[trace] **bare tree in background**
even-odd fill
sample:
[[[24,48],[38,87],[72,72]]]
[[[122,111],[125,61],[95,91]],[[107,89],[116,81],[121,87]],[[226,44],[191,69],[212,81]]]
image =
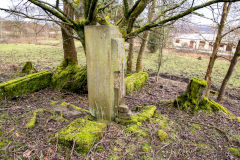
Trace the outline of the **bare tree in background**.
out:
[[[137,59],[136,68],[136,72],[142,72],[143,70],[142,60],[143,56],[146,46],[147,38],[148,40],[149,31],[145,31],[143,34],[143,36],[140,48]],[[156,7],[156,1],[158,0],[153,0],[150,7],[149,6],[148,15],[148,23],[151,23],[154,15],[155,5]]]
[[[219,91],[219,94],[217,98],[217,101],[221,101],[224,95],[226,86],[232,74],[237,63],[238,59],[240,56],[240,40],[239,40],[236,50],[232,59],[228,70],[226,75],[225,76],[221,85],[221,87]]]
[[[64,14],[63,10],[56,5],[59,0],[55,0],[56,4],[54,4],[41,0],[28,0],[18,4],[12,9],[0,8],[1,10],[15,14],[20,15],[26,18],[34,18],[40,20],[54,21],[56,22],[68,24],[75,32],[75,38],[79,39],[85,48],[84,26],[89,25],[93,25],[97,23],[102,24],[107,24],[104,11],[107,8],[111,5],[109,1],[103,1],[93,0],[83,1],[79,2],[84,6],[84,18],[78,21],[72,20],[68,15]],[[133,28],[136,20],[145,9],[152,0],[136,0],[132,7],[129,7],[129,1],[123,0],[122,5],[124,9],[123,13],[120,19],[113,25],[119,26],[121,32],[123,36],[126,40],[130,38],[134,37],[143,32],[159,26],[167,24],[172,22],[192,13],[197,10],[216,3],[223,2],[236,2],[240,0],[210,0],[194,5],[187,7],[180,2],[186,2],[186,0],[181,0],[178,4],[163,11],[165,13],[172,11],[174,14],[162,20],[157,19],[151,23],[144,23],[135,29]],[[52,19],[49,19],[48,17],[40,15],[29,15],[27,11],[28,11],[28,6],[33,4],[43,9]],[[65,3],[68,3],[75,13],[81,12],[81,9],[78,4],[71,0],[64,0]],[[179,11],[174,10],[179,7],[179,4],[184,7]],[[116,1],[116,3],[120,3],[120,1]]]
[[[134,51],[134,38],[132,38],[128,40],[129,44],[129,49],[127,59],[127,65],[126,72],[127,74],[131,74],[132,72],[133,61]],[[132,6],[133,2],[133,0],[130,0],[129,3],[130,6]],[[123,8],[123,11],[127,9]],[[126,1],[125,3],[127,3]]]
[[[63,44],[64,56],[64,61],[65,59],[68,64],[68,61],[76,63],[78,62],[77,55],[76,47],[75,46],[73,35],[73,29],[67,24],[62,24],[61,28]],[[68,3],[64,3],[64,13],[70,17],[73,21],[74,17],[74,13],[73,10]]]
[[[232,3],[225,2],[223,7],[221,19],[220,24],[218,26],[218,31],[216,39],[213,47],[213,51],[211,55],[207,70],[205,77],[206,82],[207,80],[207,85],[206,96],[209,96],[211,85],[211,76],[215,61],[217,57],[217,55],[220,45],[222,39],[222,35],[226,20],[231,7]]]

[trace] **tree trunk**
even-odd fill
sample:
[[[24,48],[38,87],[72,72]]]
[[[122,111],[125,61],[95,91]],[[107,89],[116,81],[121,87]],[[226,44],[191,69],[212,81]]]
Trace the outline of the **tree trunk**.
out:
[[[218,97],[217,96],[217,101],[221,101],[224,95],[225,91],[226,85],[228,82],[234,70],[234,68],[237,63],[238,59],[240,56],[240,41],[239,41],[237,46],[236,51],[233,58],[232,57],[231,63],[228,70],[227,74],[226,74],[221,86]]]
[[[205,77],[205,79],[207,82],[206,96],[208,97],[209,96],[209,92],[211,87],[211,76],[215,61],[217,57],[217,55],[222,38],[222,34],[225,24],[226,19],[227,17],[232,3],[225,2],[224,5],[221,19],[220,23],[218,27],[218,31],[216,39],[213,47],[213,51],[211,56],[210,59],[207,70]]]
[[[160,32],[160,38],[159,45],[160,47],[159,48],[158,63],[158,69],[156,77],[156,82],[158,82],[160,71],[160,69],[162,65],[163,50],[163,49],[165,45],[165,36],[164,27],[161,27]]]
[[[74,38],[72,37],[73,33],[73,29],[67,25],[66,24],[62,24],[61,30],[62,32],[63,47],[64,53],[64,60],[69,60],[76,63],[78,62],[77,58],[77,54],[74,41]],[[68,4],[64,3],[64,13],[67,14],[72,20],[74,17],[74,13],[73,11]]]
[[[138,56],[136,66],[136,72],[141,72],[143,71],[142,60],[143,54],[145,50],[146,44],[148,38],[149,32],[147,31],[145,31],[143,35],[143,37],[141,45]],[[148,14],[148,23],[152,23],[151,22],[153,18],[154,12],[156,1],[157,0],[153,0],[152,5],[149,9]]]
[[[127,60],[127,69],[126,73],[129,74],[133,73],[132,72],[132,62],[133,58],[134,44],[134,39],[130,39],[129,42],[129,50]]]

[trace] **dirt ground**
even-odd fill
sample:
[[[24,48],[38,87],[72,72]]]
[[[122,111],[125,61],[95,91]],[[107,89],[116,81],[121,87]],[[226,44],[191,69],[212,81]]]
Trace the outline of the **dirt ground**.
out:
[[[185,91],[188,80],[180,77],[169,77],[166,75],[161,75],[159,82],[155,82],[155,78],[152,74],[144,88],[130,95],[126,96],[126,102],[134,113],[136,110],[136,106],[157,105],[157,109],[153,118],[143,123],[140,128],[149,136],[140,135],[136,133],[126,133],[126,128],[129,127],[114,122],[110,123],[100,142],[93,146],[87,155],[81,155],[74,151],[74,148],[66,148],[60,145],[53,137],[56,132],[75,119],[86,116],[83,114],[63,114],[63,116],[68,122],[57,121],[50,118],[52,113],[38,114],[36,126],[32,129],[24,128],[34,110],[41,108],[52,110],[63,102],[67,102],[86,109],[88,108],[87,94],[77,94],[66,92],[59,92],[52,89],[45,89],[38,92],[17,97],[9,101],[0,101],[0,141],[6,141],[9,143],[0,150],[0,159],[40,159],[44,160],[73,159],[94,159],[98,160],[103,159],[157,159],[185,160],[189,159],[230,160],[234,160],[239,158],[233,156],[227,149],[227,147],[240,147],[240,124],[236,119],[232,119],[220,112],[209,114],[202,112],[193,115],[169,106],[157,104],[161,100],[166,100],[173,99]],[[239,91],[231,92],[231,96],[226,98],[222,104],[225,107],[236,116],[240,116],[240,108]],[[168,134],[169,138],[167,141],[161,142],[158,137],[157,133],[159,129],[163,130]],[[142,146],[148,146],[146,151]],[[217,97],[211,95],[212,100]],[[52,102],[57,103],[52,106]]]

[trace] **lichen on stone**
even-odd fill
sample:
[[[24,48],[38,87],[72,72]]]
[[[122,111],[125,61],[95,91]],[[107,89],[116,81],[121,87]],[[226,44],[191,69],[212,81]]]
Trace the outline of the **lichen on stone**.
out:
[[[161,130],[158,130],[158,136],[161,142],[166,141],[168,139],[168,135],[165,131]]]
[[[43,71],[41,72],[40,72],[32,74],[22,77],[16,78],[18,79],[11,80],[7,82],[0,83],[0,99],[11,98],[15,96],[18,96],[27,93],[32,93],[41,89],[43,89],[49,86],[50,85],[52,73],[48,71]]]
[[[95,122],[79,118],[80,119],[77,119],[72,122],[67,126],[58,131],[55,137],[58,138],[58,142],[63,145],[71,148],[73,144],[74,142],[75,144],[75,150],[80,153],[87,154],[90,149],[94,143],[98,142],[101,138],[101,137],[107,126],[107,124],[105,123]]]
[[[64,89],[67,90],[74,92],[79,92],[85,90],[86,90],[87,84],[87,73],[86,66],[84,67],[79,66],[79,65],[72,61],[68,59],[65,59],[56,69],[53,74],[52,81],[52,87],[55,88],[60,91]]]
[[[130,76],[129,76],[126,78],[125,78],[124,82],[125,80],[126,90],[126,94],[128,94],[132,92],[132,91],[136,91],[141,88],[142,88],[149,78],[148,77],[148,73],[144,72],[137,72],[139,73],[135,73]]]

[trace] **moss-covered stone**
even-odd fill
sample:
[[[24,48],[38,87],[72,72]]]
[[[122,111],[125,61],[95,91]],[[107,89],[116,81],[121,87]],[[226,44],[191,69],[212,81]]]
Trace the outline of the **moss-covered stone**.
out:
[[[21,72],[26,74],[30,74],[38,72],[37,71],[33,65],[29,60],[28,62],[27,62],[24,64]]]
[[[162,141],[166,141],[168,139],[168,135],[165,131],[161,130],[158,130],[158,136],[161,142]]]
[[[87,74],[86,65],[85,67],[81,67],[77,64],[68,60],[64,60],[56,69],[53,74],[52,81],[52,87],[55,88],[60,91],[61,90],[63,89],[68,90],[74,92],[79,92],[87,89]]]
[[[21,95],[27,93],[32,93],[39,90],[43,89],[49,86],[50,85],[52,73],[48,71],[44,71],[40,72],[32,74],[22,77],[16,78],[18,79],[11,80],[7,82],[0,83],[0,100],[3,99]]]
[[[233,154],[235,156],[240,158],[240,148],[237,148],[231,147],[227,149],[231,152],[229,153]]]
[[[58,140],[59,143],[71,148],[75,140],[75,150],[80,153],[87,154],[90,149],[92,145],[100,140],[103,132],[104,132],[107,126],[107,124],[98,122],[95,122],[79,118],[70,123],[69,125],[59,131],[58,132],[55,136]]]
[[[45,112],[52,114],[56,113],[52,110],[45,109],[41,108],[42,109],[37,109],[33,111],[31,117],[30,116],[29,120],[25,126],[27,128],[34,128],[36,124],[37,120],[37,116],[42,113]],[[55,121],[58,117],[59,120],[61,118],[65,119],[61,116],[56,116],[55,114],[56,119],[54,119]],[[54,117],[53,115],[50,119],[53,117]]]
[[[34,110],[32,113],[32,115],[28,122],[25,126],[27,128],[34,128],[37,120],[37,116],[39,113],[43,113],[44,111],[44,109],[36,109],[38,110]]]
[[[132,92],[132,91],[136,91],[141,88],[142,88],[149,78],[148,77],[148,73],[144,72],[137,72],[139,73],[135,73],[130,76],[126,78],[125,78],[124,82],[125,80],[126,90],[126,94],[128,94]]]
[[[78,111],[84,112],[89,114],[90,112],[90,111],[79,107],[70,103],[64,102],[62,102],[61,105],[62,106],[64,107],[69,106]]]
[[[23,66],[22,70],[19,72],[18,72],[15,74],[14,75],[12,78],[20,77],[25,76],[29,74],[37,73],[37,71],[33,65],[29,60],[28,62],[26,62]]]
[[[196,78],[191,79],[189,84],[185,93],[184,93],[178,97],[177,97],[173,103],[174,106],[186,111],[190,111],[192,113],[198,112],[198,111],[202,110],[208,113],[212,112],[213,111],[223,111],[224,113],[231,114],[228,110],[219,104],[212,100],[209,100],[205,95],[207,83],[205,80],[202,80],[195,77]]]
[[[131,121],[137,123],[137,122],[141,122],[145,121],[149,119],[153,116],[156,109],[156,106],[151,105],[144,107],[144,109],[140,113],[132,115],[131,117]]]

